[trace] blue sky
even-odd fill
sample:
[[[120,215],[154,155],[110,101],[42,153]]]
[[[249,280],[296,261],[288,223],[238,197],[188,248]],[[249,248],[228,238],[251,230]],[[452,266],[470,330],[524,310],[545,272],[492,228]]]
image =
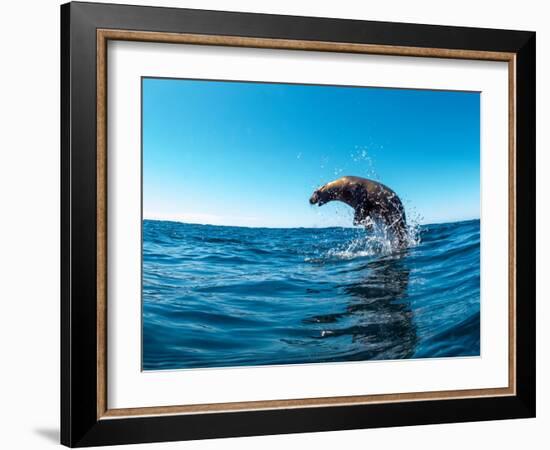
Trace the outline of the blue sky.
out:
[[[344,175],[360,176],[377,180],[392,188],[402,199],[409,217],[416,217],[422,224],[480,218],[480,93],[399,89],[143,78],[143,206],[144,218],[150,218],[222,225],[289,227],[351,226],[352,209],[336,202],[319,207],[309,205],[308,199],[316,187]]]

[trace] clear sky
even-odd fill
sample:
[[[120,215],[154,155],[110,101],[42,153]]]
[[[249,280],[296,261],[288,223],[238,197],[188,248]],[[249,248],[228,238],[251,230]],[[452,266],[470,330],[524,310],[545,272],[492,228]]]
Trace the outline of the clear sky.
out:
[[[417,217],[422,224],[480,218],[480,93],[399,89],[143,78],[143,217],[222,225],[282,227],[351,226],[352,210],[347,205],[332,203],[321,207],[309,205],[309,198],[316,187],[344,175],[360,176],[377,180],[392,188],[402,199],[409,217]]]

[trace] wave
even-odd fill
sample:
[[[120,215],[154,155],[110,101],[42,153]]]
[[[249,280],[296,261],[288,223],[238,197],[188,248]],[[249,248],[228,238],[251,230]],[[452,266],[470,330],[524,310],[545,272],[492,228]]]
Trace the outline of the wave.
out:
[[[146,220],[143,224],[143,370],[346,361],[479,355],[479,349],[479,261],[479,220],[443,224],[419,225],[411,221],[407,249],[399,248],[382,228],[308,228],[280,229],[210,226]]]

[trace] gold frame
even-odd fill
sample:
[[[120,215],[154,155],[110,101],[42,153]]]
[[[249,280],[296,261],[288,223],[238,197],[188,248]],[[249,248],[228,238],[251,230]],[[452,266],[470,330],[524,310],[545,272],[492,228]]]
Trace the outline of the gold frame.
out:
[[[516,53],[380,45],[240,37],[232,36],[168,33],[106,29],[97,29],[97,355],[97,419],[110,419],[133,416],[145,416],[229,412],[257,410],[336,406],[411,401],[455,399],[481,397],[516,396],[516,237],[516,152],[515,141],[516,119]],[[261,48],[389,55],[499,61],[508,62],[509,84],[509,269],[509,360],[508,388],[497,388],[406,393],[256,401],[191,405],[157,406],[131,408],[109,409],[107,403],[107,247],[107,187],[107,44],[108,40],[113,40]]]

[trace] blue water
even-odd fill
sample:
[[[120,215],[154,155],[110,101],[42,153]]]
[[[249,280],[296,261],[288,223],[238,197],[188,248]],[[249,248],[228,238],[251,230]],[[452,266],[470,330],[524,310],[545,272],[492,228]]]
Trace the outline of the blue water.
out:
[[[381,236],[372,236],[361,228],[279,229],[228,227],[145,220],[143,224],[143,369],[148,370],[348,361],[440,357],[473,356],[480,354],[480,255],[479,220],[422,226],[417,229],[416,241],[407,250],[391,250]]]

